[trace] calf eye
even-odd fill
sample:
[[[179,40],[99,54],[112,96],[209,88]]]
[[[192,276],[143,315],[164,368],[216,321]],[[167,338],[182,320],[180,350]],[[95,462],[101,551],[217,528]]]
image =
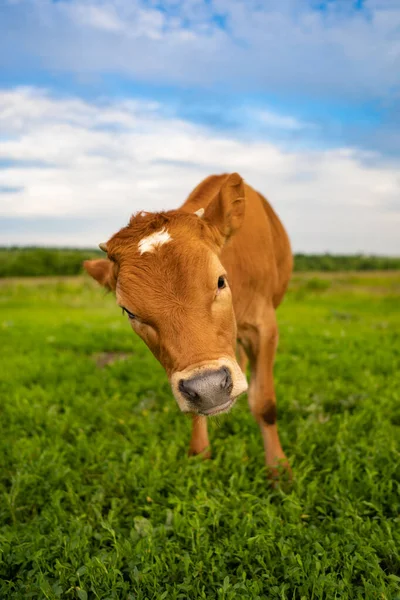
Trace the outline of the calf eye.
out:
[[[127,314],[129,319],[132,320],[136,318],[134,314],[127,310],[126,308],[122,307],[122,314],[126,313]]]
[[[218,279],[218,289],[224,289],[226,286],[226,281],[225,276],[220,276]]]

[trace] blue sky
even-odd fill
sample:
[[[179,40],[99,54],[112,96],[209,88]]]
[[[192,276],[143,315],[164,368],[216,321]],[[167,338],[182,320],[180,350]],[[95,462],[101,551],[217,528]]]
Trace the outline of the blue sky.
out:
[[[296,251],[400,253],[400,0],[263,1],[211,0],[159,1],[113,0],[1,0],[0,9],[0,243],[90,245],[111,235],[135,210],[177,207],[202,177],[214,172],[237,170],[269,198],[287,226]]]

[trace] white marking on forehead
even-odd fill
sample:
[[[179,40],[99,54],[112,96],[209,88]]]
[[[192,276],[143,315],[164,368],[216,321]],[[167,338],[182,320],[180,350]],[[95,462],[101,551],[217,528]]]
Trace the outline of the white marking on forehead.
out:
[[[154,251],[158,247],[162,246],[173,239],[165,228],[164,228],[159,231],[155,232],[144,238],[139,242],[138,247],[141,254]]]
[[[200,218],[202,218],[204,214],[205,210],[204,208],[201,208],[194,212],[195,216],[196,215]]]

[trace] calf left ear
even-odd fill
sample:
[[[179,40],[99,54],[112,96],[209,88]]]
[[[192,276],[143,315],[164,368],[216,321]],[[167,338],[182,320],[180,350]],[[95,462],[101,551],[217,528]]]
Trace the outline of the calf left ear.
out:
[[[100,284],[109,290],[114,292],[116,285],[116,279],[114,273],[114,264],[110,260],[104,259],[97,259],[95,260],[87,260],[83,262],[83,266],[90,276],[94,279]]]
[[[232,173],[224,182],[218,194],[207,207],[204,214],[204,219],[216,227],[222,235],[225,241],[241,227],[244,218],[245,210],[245,192],[243,178],[237,173]]]

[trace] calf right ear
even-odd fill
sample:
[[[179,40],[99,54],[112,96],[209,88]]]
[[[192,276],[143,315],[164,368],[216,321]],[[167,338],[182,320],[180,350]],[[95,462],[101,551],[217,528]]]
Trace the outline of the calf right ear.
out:
[[[215,226],[223,237],[223,243],[240,228],[244,219],[245,209],[245,191],[243,179],[238,173],[232,173],[225,180],[218,194],[208,205],[204,213],[204,220]]]
[[[114,264],[110,260],[104,259],[98,259],[94,260],[87,260],[83,262],[83,266],[87,273],[100,284],[109,290],[114,291],[116,287],[116,280],[114,272]]]

